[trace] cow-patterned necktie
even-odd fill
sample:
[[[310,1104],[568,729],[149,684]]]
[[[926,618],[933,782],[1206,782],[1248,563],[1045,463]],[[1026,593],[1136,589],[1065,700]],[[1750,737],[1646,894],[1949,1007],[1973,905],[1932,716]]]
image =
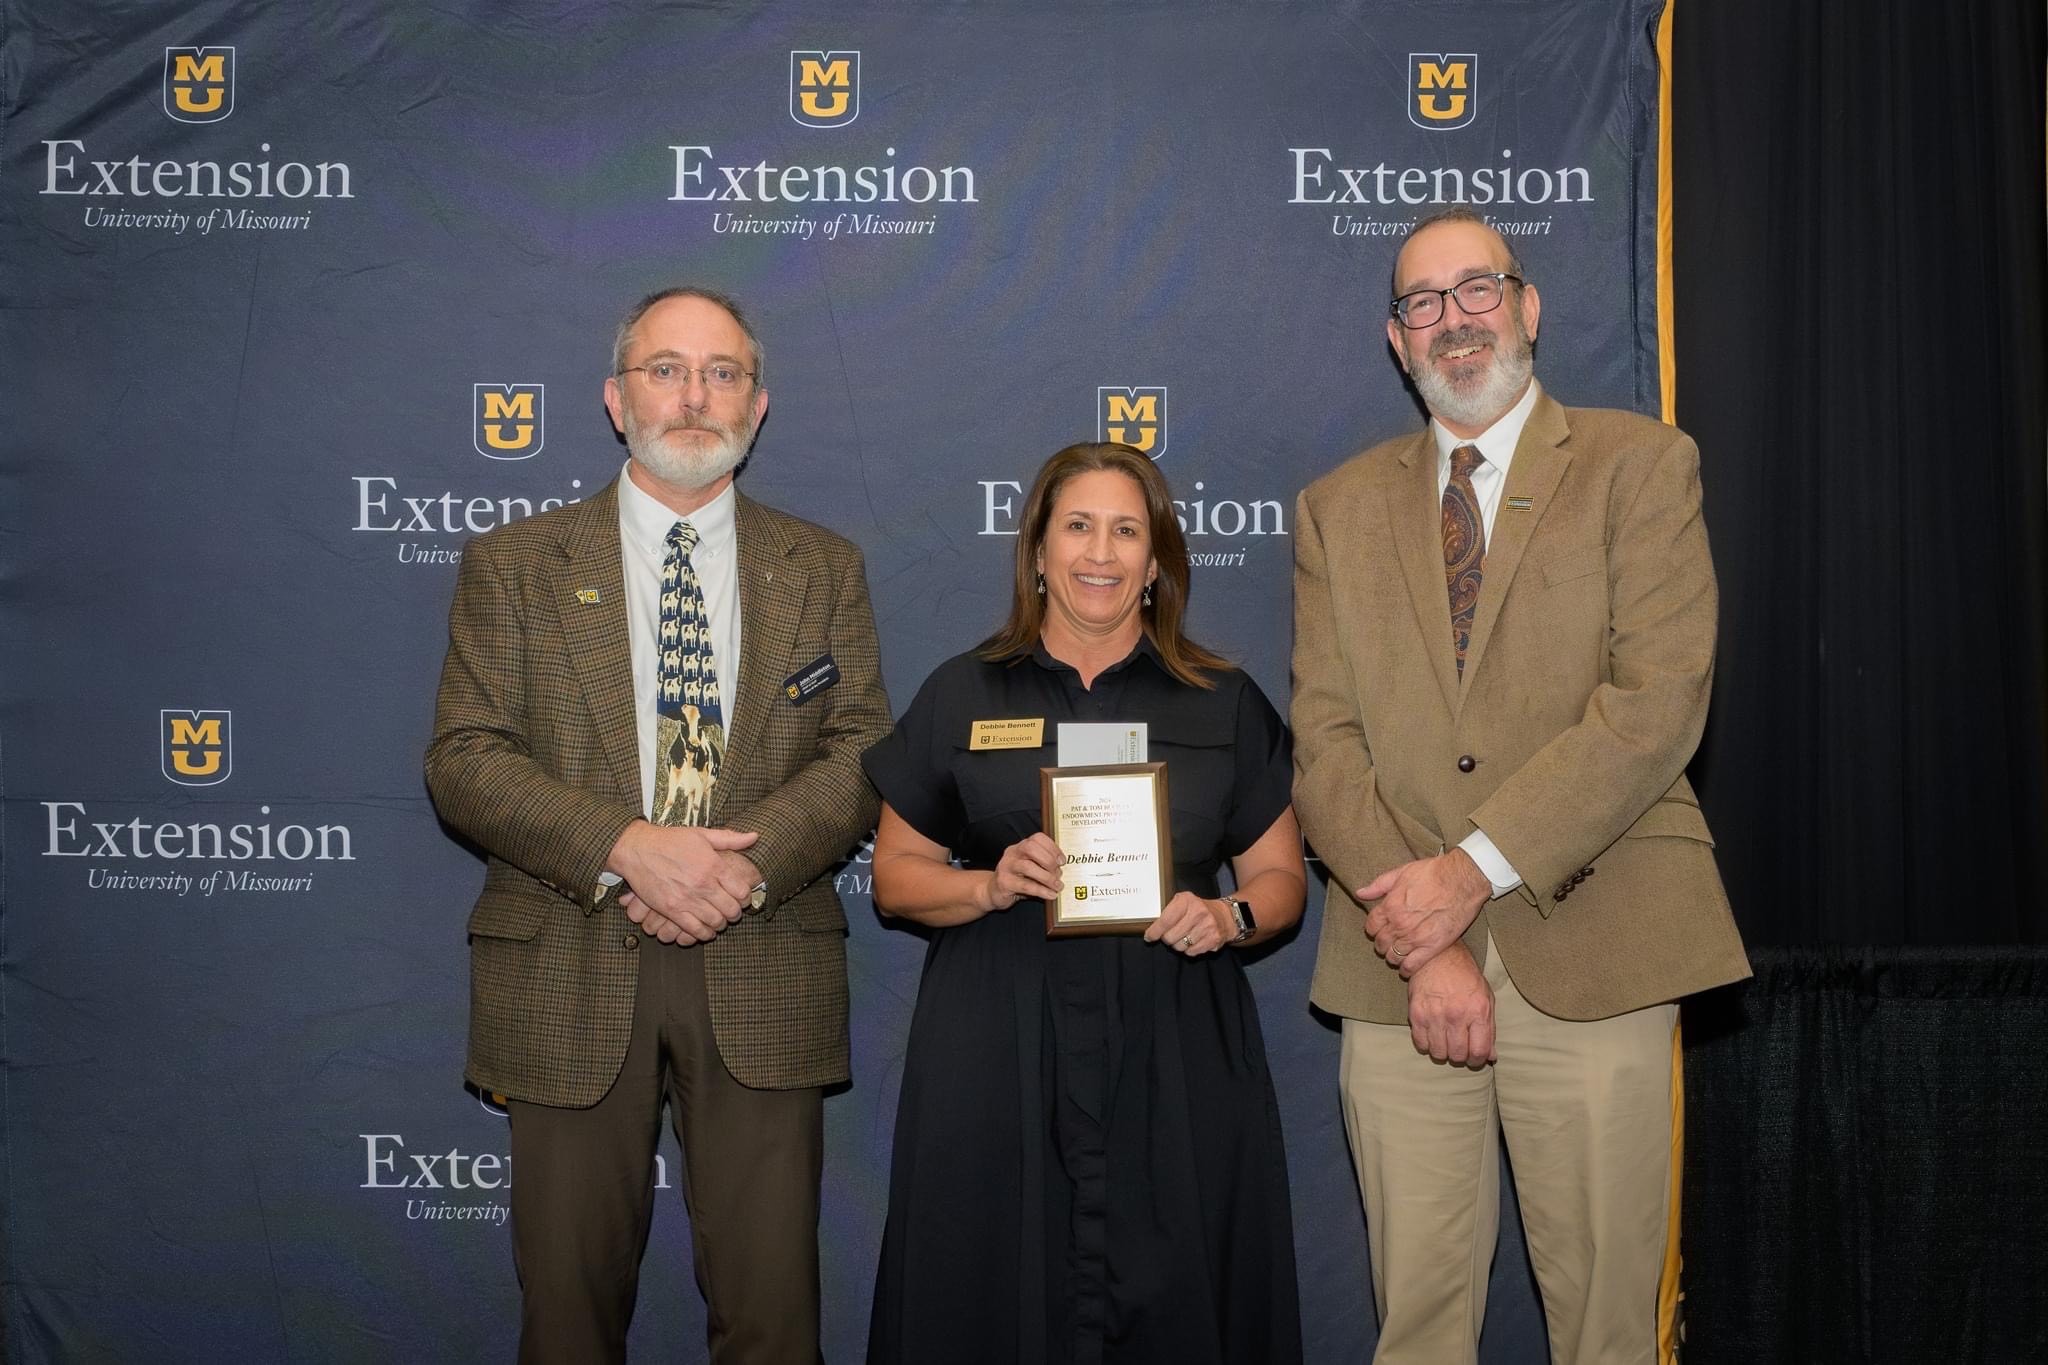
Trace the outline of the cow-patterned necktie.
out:
[[[697,543],[696,529],[679,520],[668,533],[662,571],[657,645],[659,658],[654,823],[676,825],[702,825],[708,821],[710,795],[727,745],[704,593],[690,557]]]
[[[1475,445],[1460,445],[1451,454],[1451,475],[1442,497],[1442,541],[1451,620],[1458,672],[1461,678],[1482,580],[1482,566],[1486,548],[1484,527],[1470,475],[1484,459]]]

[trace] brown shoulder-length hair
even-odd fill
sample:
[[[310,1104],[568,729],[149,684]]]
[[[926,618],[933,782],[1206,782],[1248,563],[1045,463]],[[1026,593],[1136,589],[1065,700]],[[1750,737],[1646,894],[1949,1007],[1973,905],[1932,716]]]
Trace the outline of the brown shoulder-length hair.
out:
[[[1028,655],[1039,643],[1046,603],[1038,588],[1037,560],[1059,491],[1069,479],[1086,472],[1109,471],[1123,474],[1138,483],[1146,508],[1151,553],[1157,567],[1152,606],[1140,608],[1141,625],[1170,674],[1188,684],[1208,690],[1216,685],[1203,671],[1229,668],[1227,660],[1187,638],[1182,631],[1189,595],[1189,568],[1185,540],[1167,484],[1150,458],[1126,444],[1074,444],[1054,454],[1038,472],[1019,520],[1011,609],[1003,626],[977,648],[977,655],[992,662]]]

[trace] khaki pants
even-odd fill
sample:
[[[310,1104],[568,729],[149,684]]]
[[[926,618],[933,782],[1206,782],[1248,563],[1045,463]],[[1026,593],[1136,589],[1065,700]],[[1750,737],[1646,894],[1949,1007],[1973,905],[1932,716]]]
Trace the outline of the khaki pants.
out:
[[[579,1110],[511,1101],[511,1211],[515,1257],[523,1293],[520,1361],[577,1364],[624,1360],[641,1259],[651,1221],[660,1112],[666,1098],[683,1155],[683,1187],[692,1229],[696,1276],[708,1306],[710,1359],[716,1363],[809,1362],[819,1360],[818,1208],[823,1141],[821,1089],[755,1090],[742,1086],[726,1071],[713,1039],[700,950],[642,939],[632,1036],[619,1077],[598,1104]]]
[[[1495,994],[1498,1063],[1479,1071],[1434,1062],[1414,1049],[1408,1028],[1346,1019],[1342,1025],[1340,1080],[1346,1125],[1366,1210],[1374,1290],[1381,1331],[1374,1362],[1444,1365],[1476,1359],[1499,1213],[1499,1143],[1504,1132],[1556,1365],[1656,1362],[1659,1350],[1659,1290],[1672,1228],[1674,1003],[1598,1021],[1569,1023],[1543,1014],[1520,996],[1489,940],[1486,977]]]

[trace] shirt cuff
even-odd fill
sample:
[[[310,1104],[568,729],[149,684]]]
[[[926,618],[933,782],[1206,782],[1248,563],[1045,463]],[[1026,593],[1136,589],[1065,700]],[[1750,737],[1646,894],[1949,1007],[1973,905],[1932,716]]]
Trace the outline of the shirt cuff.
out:
[[[1522,883],[1522,879],[1483,830],[1476,829],[1458,844],[1491,882],[1494,896],[1504,895]]]

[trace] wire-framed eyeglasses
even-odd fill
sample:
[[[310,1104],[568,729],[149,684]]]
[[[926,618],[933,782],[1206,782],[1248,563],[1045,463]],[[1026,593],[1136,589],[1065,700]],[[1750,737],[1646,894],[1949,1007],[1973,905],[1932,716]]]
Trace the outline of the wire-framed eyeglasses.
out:
[[[620,376],[638,371],[649,386],[659,391],[671,391],[686,386],[692,373],[701,375],[708,389],[719,392],[735,392],[755,374],[732,362],[715,361],[700,367],[692,367],[668,360],[656,360],[640,366],[627,367],[619,371]]]

